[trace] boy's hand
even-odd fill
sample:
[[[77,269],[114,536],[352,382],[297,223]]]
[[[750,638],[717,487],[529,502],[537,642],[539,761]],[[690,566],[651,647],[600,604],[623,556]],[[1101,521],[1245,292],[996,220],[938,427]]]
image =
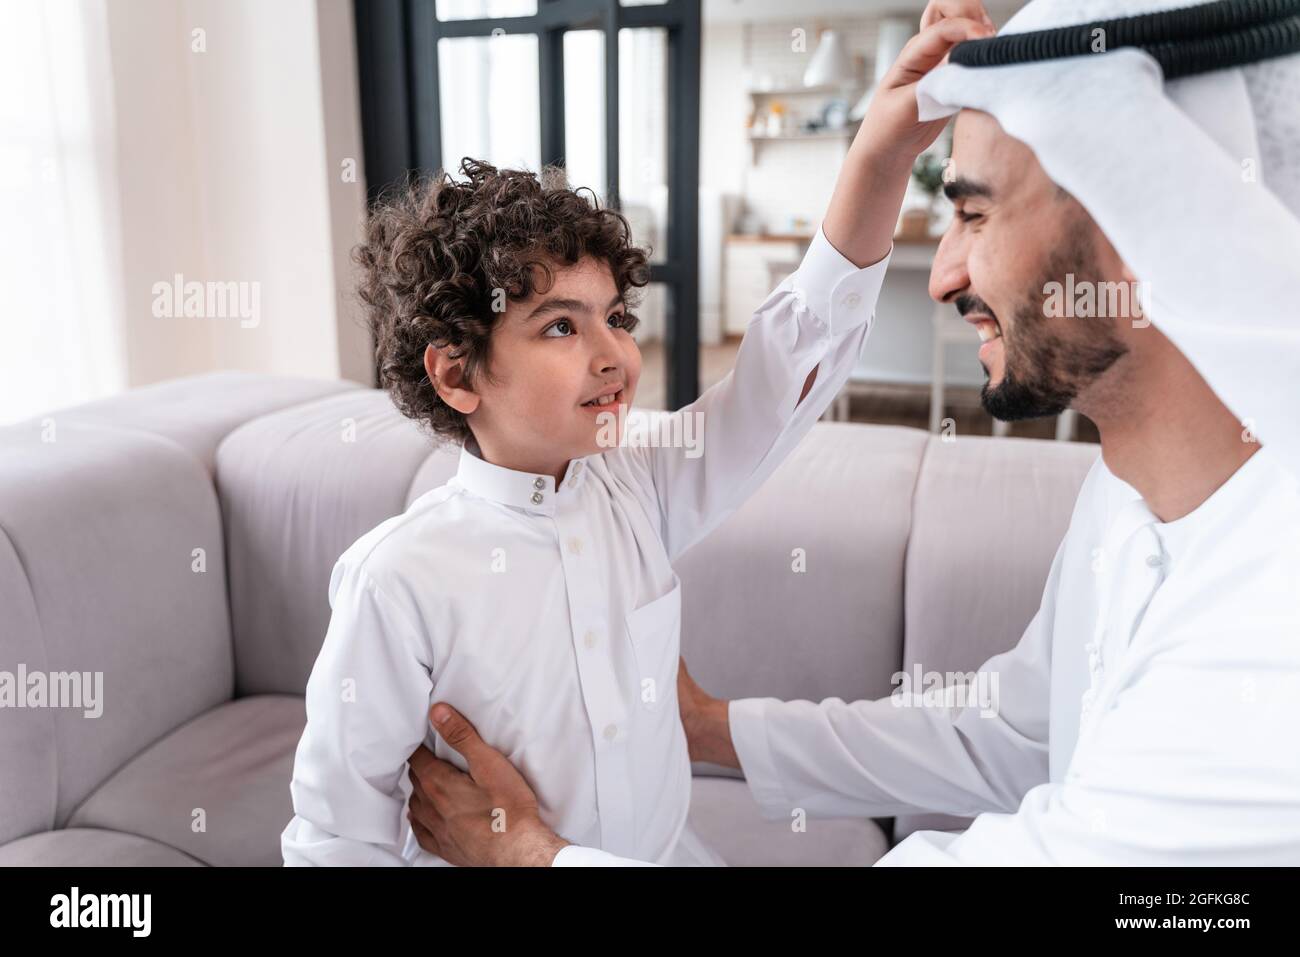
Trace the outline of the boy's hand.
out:
[[[947,118],[922,123],[918,121],[915,91],[918,81],[932,69],[945,61],[951,48],[961,41],[992,36],[996,30],[980,0],[931,0],[922,16],[919,33],[911,38],[876,90],[853,146],[873,155],[898,157],[910,165],[920,153],[933,143],[947,122]]]
[[[470,722],[444,702],[430,708],[430,717],[440,736],[467,761],[468,774],[437,758],[423,745],[411,755],[409,775],[413,785],[408,814],[417,841],[423,849],[459,866],[549,866],[560,849],[568,844],[541,821],[536,796],[522,776],[501,753],[484,742]]]
[[[846,258],[860,268],[880,262],[890,251],[901,205],[916,157],[936,140],[947,119],[919,123],[915,95],[918,80],[945,59],[950,49],[961,41],[994,35],[995,30],[979,0],[931,0],[923,15],[920,32],[909,41],[876,90],[840,172],[822,227],[827,240]]]

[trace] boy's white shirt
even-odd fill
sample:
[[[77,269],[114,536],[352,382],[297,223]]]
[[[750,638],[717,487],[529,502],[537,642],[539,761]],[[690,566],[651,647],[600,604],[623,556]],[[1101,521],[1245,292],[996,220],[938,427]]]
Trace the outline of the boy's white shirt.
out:
[[[306,690],[307,726],[297,749],[291,790],[295,815],[281,835],[287,865],[444,865],[418,847],[406,818],[407,758],[421,743],[463,769],[465,763],[433,733],[427,714],[439,699],[457,707],[526,777],[537,793],[543,820],[565,839],[619,856],[667,864],[722,864],[687,827],[691,769],[675,696],[682,594],[671,562],[741,505],[794,449],[845,383],[862,353],[889,258],[860,270],[833,248],[819,228],[800,266],[755,311],[731,374],[674,416],[696,416],[700,455],[687,448],[624,447],[573,461],[557,490],[553,477],[504,470],[463,449],[456,477],[359,539],[337,561],[330,580],[331,622]],[[818,376],[806,399],[797,401],[813,368]]]

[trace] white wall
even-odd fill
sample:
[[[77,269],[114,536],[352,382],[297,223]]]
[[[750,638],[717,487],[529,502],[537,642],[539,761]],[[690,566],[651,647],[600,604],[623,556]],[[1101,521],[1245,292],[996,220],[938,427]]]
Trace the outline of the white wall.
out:
[[[358,236],[365,198],[349,0],[183,0],[135,0],[110,5],[110,38],[117,105],[126,300],[127,359],[131,386],[220,367],[323,378],[343,376],[370,381],[367,339],[356,322],[348,252]],[[238,317],[160,318],[153,315],[154,285],[179,273],[188,281],[258,283],[259,314],[255,325]],[[343,182],[342,162],[355,160],[356,182]]]

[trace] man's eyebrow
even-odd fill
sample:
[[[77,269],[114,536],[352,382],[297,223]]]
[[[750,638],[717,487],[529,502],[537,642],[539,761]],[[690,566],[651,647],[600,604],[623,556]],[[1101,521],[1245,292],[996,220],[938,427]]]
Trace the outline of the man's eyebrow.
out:
[[[951,201],[972,197],[993,198],[993,189],[985,183],[959,176],[950,182],[944,182],[943,189],[945,196]]]
[[[543,315],[561,311],[570,311],[583,312],[587,311],[587,304],[579,300],[570,298],[552,298],[544,301],[540,304],[526,317],[525,321],[530,321]],[[606,308],[607,311],[623,301],[623,295],[620,293],[615,295]]]

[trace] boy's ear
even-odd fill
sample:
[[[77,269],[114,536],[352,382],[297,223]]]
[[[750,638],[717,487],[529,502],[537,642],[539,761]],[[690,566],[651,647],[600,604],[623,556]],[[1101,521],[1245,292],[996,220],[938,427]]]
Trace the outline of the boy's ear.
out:
[[[468,388],[464,378],[464,359],[451,357],[452,346],[436,347],[428,344],[424,356],[424,366],[429,379],[438,395],[448,406],[467,416],[476,409],[480,401],[480,395]]]

